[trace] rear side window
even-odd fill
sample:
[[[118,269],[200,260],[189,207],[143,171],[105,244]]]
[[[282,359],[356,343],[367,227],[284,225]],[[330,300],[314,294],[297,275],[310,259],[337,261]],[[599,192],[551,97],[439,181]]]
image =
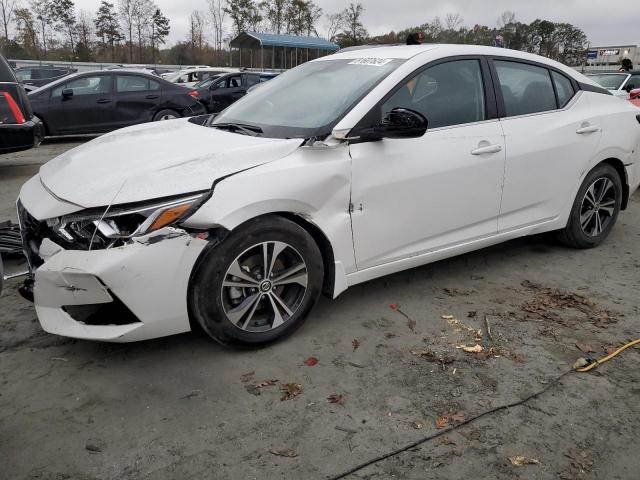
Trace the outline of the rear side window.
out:
[[[117,91],[121,93],[124,92],[134,92],[156,90],[160,90],[160,83],[148,78],[139,76],[123,75],[117,75]]]
[[[570,80],[565,76],[554,71],[551,72],[551,73],[556,90],[558,99],[558,104],[559,108],[564,108],[569,102],[573,96],[575,92],[572,84]]]
[[[506,61],[495,61],[495,65],[504,100],[507,117],[543,112],[557,109],[556,100],[549,71],[545,68],[522,63]]]
[[[253,86],[254,85],[260,83],[260,79],[259,75],[253,74],[248,74],[246,77],[246,81],[247,87]]]

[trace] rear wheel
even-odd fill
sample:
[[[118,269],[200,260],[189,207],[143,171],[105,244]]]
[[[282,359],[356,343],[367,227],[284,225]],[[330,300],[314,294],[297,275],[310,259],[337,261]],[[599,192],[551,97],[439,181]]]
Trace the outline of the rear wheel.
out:
[[[153,121],[158,121],[171,120],[179,118],[181,118],[179,114],[176,111],[168,109],[165,109],[160,111],[154,115]]]
[[[291,333],[300,326],[319,296],[323,280],[323,263],[320,251],[312,237],[300,225],[280,217],[264,217],[250,221],[235,231],[221,244],[205,253],[192,278],[189,302],[192,316],[212,338],[224,344],[256,346],[274,341]]]
[[[561,241],[571,247],[584,249],[598,246],[606,239],[615,224],[621,208],[623,191],[621,178],[615,168],[607,164],[600,164],[588,174],[579,190],[574,203],[567,226],[560,234]]]

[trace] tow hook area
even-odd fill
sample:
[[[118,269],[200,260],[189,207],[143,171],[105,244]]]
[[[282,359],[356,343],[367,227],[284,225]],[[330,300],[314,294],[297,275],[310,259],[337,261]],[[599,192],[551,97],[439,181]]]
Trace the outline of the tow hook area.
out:
[[[18,291],[21,296],[26,300],[34,304],[34,288],[35,280],[33,275],[29,273],[23,283],[18,287]]]

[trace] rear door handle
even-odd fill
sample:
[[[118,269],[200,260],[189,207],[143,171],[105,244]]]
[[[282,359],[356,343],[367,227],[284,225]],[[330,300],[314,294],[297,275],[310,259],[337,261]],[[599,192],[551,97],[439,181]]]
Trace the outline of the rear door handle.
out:
[[[100,104],[104,104],[111,103],[111,99],[100,99],[96,101],[98,102],[96,103]]]
[[[158,99],[159,97],[159,95],[148,95],[147,94],[146,99]]]
[[[576,133],[581,135],[586,134],[595,133],[599,131],[600,129],[598,126],[594,125],[584,125],[576,130]]]
[[[491,145],[483,146],[471,151],[471,154],[476,156],[485,154],[489,154],[498,153],[502,151],[502,146],[497,144],[493,145]]]

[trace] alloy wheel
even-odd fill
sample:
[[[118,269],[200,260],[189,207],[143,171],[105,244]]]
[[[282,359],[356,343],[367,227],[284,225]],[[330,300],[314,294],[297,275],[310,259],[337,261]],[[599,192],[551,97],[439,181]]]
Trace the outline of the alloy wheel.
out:
[[[237,327],[248,332],[265,332],[280,327],[293,316],[302,303],[307,290],[308,276],[307,265],[298,251],[286,243],[272,240],[255,245],[246,250],[235,259],[228,268],[222,283],[222,304],[228,320]]]
[[[160,117],[161,122],[162,121],[171,120],[178,118],[176,115],[171,114],[167,114]]]
[[[606,177],[601,177],[594,181],[586,191],[582,203],[580,213],[580,221],[582,230],[587,236],[596,237],[606,230],[613,218],[616,208],[617,192],[613,181]]]

